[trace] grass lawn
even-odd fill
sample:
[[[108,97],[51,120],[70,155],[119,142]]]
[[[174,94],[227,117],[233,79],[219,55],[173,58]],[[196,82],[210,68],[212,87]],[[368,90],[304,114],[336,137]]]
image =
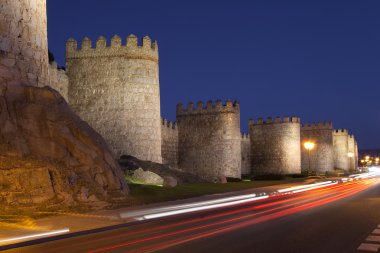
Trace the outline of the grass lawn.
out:
[[[287,178],[282,180],[275,180],[240,182],[230,182],[226,184],[205,183],[193,184],[185,184],[172,188],[168,188],[150,185],[136,184],[129,184],[131,197],[133,198],[134,204],[144,204],[175,200],[188,198],[206,195],[210,194],[223,193],[242,190],[288,183],[296,183],[305,180],[305,178]]]

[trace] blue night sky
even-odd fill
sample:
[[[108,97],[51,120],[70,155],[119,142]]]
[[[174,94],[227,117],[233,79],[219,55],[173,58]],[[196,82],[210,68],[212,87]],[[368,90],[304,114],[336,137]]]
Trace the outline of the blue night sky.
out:
[[[183,103],[221,99],[231,99],[240,101],[242,130],[246,132],[249,118],[295,115],[300,116],[303,122],[332,120],[336,128],[347,128],[357,137],[360,148],[380,148],[380,108],[380,1],[372,0],[365,1],[351,0],[337,1],[333,0],[297,1],[272,0],[250,1],[233,0],[227,1],[204,1],[146,0],[142,1],[116,0],[48,0],[49,46],[61,66],[65,63],[65,41],[70,37],[80,40],[87,35],[94,41],[101,35],[110,38],[116,33],[125,39],[131,32],[139,37],[148,35],[159,43],[161,96],[162,115],[171,120],[175,120],[175,108],[178,101]]]

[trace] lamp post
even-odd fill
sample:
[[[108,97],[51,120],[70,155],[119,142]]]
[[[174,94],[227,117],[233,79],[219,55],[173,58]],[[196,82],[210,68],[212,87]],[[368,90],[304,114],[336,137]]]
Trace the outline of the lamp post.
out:
[[[304,144],[304,148],[308,151],[308,173],[307,171],[308,176],[310,175],[311,165],[311,161],[310,156],[311,150],[313,150],[315,146],[315,143],[310,141],[306,141]]]

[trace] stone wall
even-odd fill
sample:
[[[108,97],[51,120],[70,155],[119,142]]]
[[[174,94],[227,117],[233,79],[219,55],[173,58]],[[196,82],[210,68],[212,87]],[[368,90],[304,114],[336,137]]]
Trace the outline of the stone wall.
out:
[[[161,140],[162,138],[162,163],[165,164],[169,165],[173,168],[178,168],[178,129],[176,125],[176,123],[170,122],[169,123],[166,119],[162,119],[162,129],[161,131],[162,135]]]
[[[359,157],[358,144],[356,140],[355,141],[355,153],[354,151],[355,159],[355,167],[357,168],[359,165]]]
[[[349,170],[349,164],[348,151],[349,153],[348,144],[348,133],[347,129],[339,129],[333,131],[334,154],[334,167],[337,169]]]
[[[117,156],[126,155],[131,155],[143,160],[162,162],[161,151],[161,130],[158,55],[158,47],[156,42],[152,42],[149,37],[144,37],[142,45],[138,45],[138,40],[133,34],[127,37],[127,44],[123,45],[121,38],[117,36],[113,37],[109,45],[104,37],[100,37],[96,42],[96,47],[92,48],[92,42],[87,37],[83,40],[81,49],[77,49],[77,42],[72,39],[68,40],[66,48],[67,66],[67,73],[70,82],[69,95],[69,103],[76,113],[102,135],[113,149]]]
[[[182,104],[177,105],[177,116],[179,147],[179,168],[185,171],[199,176],[209,181],[217,180],[221,176],[237,178],[241,178],[241,144],[240,121],[240,108],[239,103],[228,101],[224,106],[220,100],[213,104],[210,100],[205,107],[200,101],[194,109],[193,103],[189,103],[187,109],[184,109]]]
[[[304,147],[304,142],[309,141],[315,143],[315,148],[310,151],[310,171],[319,173],[323,173],[334,170],[334,158],[333,137],[332,133],[333,129],[333,126],[331,122],[325,122],[321,123],[304,124],[301,128],[301,165],[303,171],[309,171],[309,158],[308,151]]]
[[[283,118],[277,117],[273,120],[270,116],[265,122],[261,117],[255,123],[252,119],[249,124],[250,130],[252,175],[274,175],[297,174],[301,173],[301,161],[300,138],[300,119],[297,117],[287,117]]]
[[[355,145],[356,143],[354,135],[349,135],[348,138],[348,153],[353,155],[353,157],[348,157],[349,163],[349,170],[351,171],[356,169],[357,168],[356,157],[356,149]]]
[[[251,149],[250,138],[249,134],[242,134],[241,145],[241,171],[242,175],[247,175],[251,174]]]
[[[49,80],[48,85],[52,88],[56,90],[63,96],[67,102],[68,100],[68,90],[69,82],[68,77],[63,69],[59,69],[56,62],[52,62],[49,66]]]
[[[48,56],[47,31],[46,0],[1,0],[0,11],[0,84],[23,84],[37,86],[43,86],[47,84],[48,78]]]

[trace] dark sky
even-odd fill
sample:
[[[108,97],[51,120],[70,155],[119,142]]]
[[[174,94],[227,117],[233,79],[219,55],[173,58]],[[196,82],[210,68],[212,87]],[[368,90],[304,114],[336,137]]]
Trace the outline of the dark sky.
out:
[[[228,98],[240,101],[242,130],[246,131],[249,117],[299,115],[304,122],[332,120],[336,128],[347,128],[357,137],[360,148],[380,148],[380,108],[380,1],[336,0],[293,1],[275,0],[248,1],[236,0],[225,1],[133,0],[68,0],[62,1],[48,0],[49,45],[60,65],[64,64],[65,41],[70,37],[80,40],[86,35],[94,40],[101,35],[111,38],[115,33],[124,38],[132,32],[140,37],[147,35],[158,41],[160,53],[160,73],[162,114],[171,120],[175,120],[175,107],[178,102],[184,103]]]

